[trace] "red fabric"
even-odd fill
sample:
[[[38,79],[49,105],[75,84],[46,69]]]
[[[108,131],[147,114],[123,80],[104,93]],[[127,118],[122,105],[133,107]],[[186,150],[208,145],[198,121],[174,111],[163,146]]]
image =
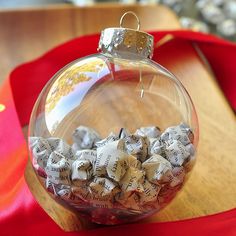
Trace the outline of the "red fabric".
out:
[[[53,222],[34,200],[27,186],[23,176],[25,165],[27,161],[27,147],[21,130],[21,126],[28,124],[32,107],[40,91],[53,74],[66,64],[75,59],[90,54],[95,53],[99,36],[97,35],[78,38],[64,44],[52,50],[40,58],[32,62],[20,66],[13,71],[0,89],[0,103],[5,105],[6,109],[0,113],[0,228],[0,235],[51,235],[104,235],[109,234],[113,236],[131,234],[142,235],[146,234],[164,236],[174,234],[175,236],[186,235],[231,235],[236,235],[236,209],[215,215],[188,220],[173,222],[162,223],[140,224],[125,225],[113,227],[109,227],[75,233],[65,233]],[[163,65],[167,65],[170,55],[174,61],[177,53],[186,53],[189,48],[191,42],[196,43],[203,52],[211,65],[215,73],[221,87],[233,108],[236,109],[236,81],[235,77],[236,59],[236,45],[212,36],[185,31],[176,31],[172,32],[153,32],[156,42],[167,34],[173,34],[176,39],[157,49],[153,58]]]

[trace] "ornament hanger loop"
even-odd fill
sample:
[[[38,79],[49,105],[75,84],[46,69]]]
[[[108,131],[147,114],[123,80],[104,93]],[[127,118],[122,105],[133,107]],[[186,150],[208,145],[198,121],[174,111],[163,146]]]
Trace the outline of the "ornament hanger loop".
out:
[[[127,16],[129,14],[133,15],[136,19],[137,21],[137,29],[135,30],[139,31],[140,27],[140,21],[137,15],[132,11],[127,11],[129,12],[125,12],[122,16],[120,20],[120,27],[123,28],[125,28],[121,25],[123,25],[123,23],[125,16]]]

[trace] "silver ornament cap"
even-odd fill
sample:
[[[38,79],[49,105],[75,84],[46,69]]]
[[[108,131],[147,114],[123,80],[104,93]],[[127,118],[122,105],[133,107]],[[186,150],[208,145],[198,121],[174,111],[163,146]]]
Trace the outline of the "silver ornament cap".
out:
[[[120,27],[114,28],[108,28],[104,29],[101,33],[98,50],[99,49],[105,54],[109,54],[113,56],[119,57],[130,58],[152,58],[153,52],[154,37],[146,32],[140,31],[140,23],[139,19],[135,13],[131,11],[129,11],[122,16],[120,20]],[[127,14],[131,14],[136,17],[137,23],[137,29],[133,29],[127,28],[122,27],[124,18]]]

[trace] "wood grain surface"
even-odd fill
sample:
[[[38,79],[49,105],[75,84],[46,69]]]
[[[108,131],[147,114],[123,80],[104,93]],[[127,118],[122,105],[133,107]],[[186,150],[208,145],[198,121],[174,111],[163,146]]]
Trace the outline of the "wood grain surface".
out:
[[[66,41],[81,35],[96,33],[107,27],[119,27],[119,20],[123,13],[127,11],[135,11],[141,20],[141,27],[143,30],[164,29],[172,29],[180,27],[176,16],[170,12],[170,10],[162,6],[143,6],[133,5],[123,6],[119,4],[97,4],[99,5],[88,7],[75,7],[68,5],[61,5],[42,8],[32,8],[17,10],[13,10],[9,11],[0,9],[0,54],[3,56],[0,65],[0,81],[6,77],[10,70],[20,63],[33,59],[55,46]],[[127,26],[136,27],[136,23],[133,17],[129,17]]]
[[[236,160],[235,156],[236,150],[236,121],[234,115],[211,73],[198,55],[193,45],[188,44],[184,53],[180,54],[173,60],[162,62],[166,67],[179,77],[193,99],[198,114],[200,129],[200,136],[198,150],[197,163],[191,175],[182,192],[174,199],[172,203],[159,213],[141,222],[150,222],[176,220],[201,216],[221,212],[236,207]],[[174,14],[164,7],[158,6],[145,6],[147,7],[112,5],[108,4],[85,8],[77,8],[65,6],[59,7],[51,7],[44,9],[32,9],[8,12],[4,11],[0,12],[0,53],[4,59],[0,65],[0,79],[2,80],[12,68],[18,64],[36,57],[50,48],[64,41],[79,35],[96,32],[105,27],[116,25],[121,14],[128,10],[134,10],[139,16],[143,24],[143,29],[177,29],[179,25]],[[40,204],[57,223],[61,227],[67,231],[83,228],[92,227],[88,223],[78,219],[75,213],[61,206],[52,199],[40,185],[34,173],[30,164],[28,164],[26,174],[30,189]]]

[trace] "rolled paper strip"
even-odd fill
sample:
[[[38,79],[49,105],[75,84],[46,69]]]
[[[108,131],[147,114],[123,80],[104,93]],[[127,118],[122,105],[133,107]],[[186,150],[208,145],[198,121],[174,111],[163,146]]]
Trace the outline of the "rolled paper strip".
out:
[[[190,153],[191,156],[195,155],[195,149],[193,144],[191,143],[185,146],[186,151]]]
[[[73,203],[77,205],[78,204],[83,204],[83,201],[77,196],[72,193],[70,189],[65,189],[67,188],[63,189],[62,189],[57,192],[57,195],[61,197],[60,198],[66,201],[66,202]]]
[[[155,126],[151,126],[149,127],[142,127],[136,130],[135,135],[137,135],[150,138],[159,138],[159,137],[161,133],[159,128]]]
[[[145,180],[143,184],[143,188],[144,190],[143,192],[139,194],[140,198],[141,205],[142,204],[144,204],[152,202],[157,201],[157,197],[159,192],[161,188],[161,185],[151,183],[147,180]]]
[[[122,139],[127,137],[131,135],[129,131],[127,129],[123,128],[122,127],[119,134],[119,138]]]
[[[131,193],[135,192],[140,193],[144,192],[143,184],[144,180],[145,174],[142,170],[137,169],[133,167],[130,167],[126,172],[123,178],[120,180],[119,184],[121,188],[121,190],[125,193]]]
[[[72,167],[72,172],[71,177],[72,181],[75,181],[80,180],[78,181],[89,180],[91,178],[92,174],[92,165],[90,161],[88,160],[77,160],[73,162]]]
[[[123,211],[130,214],[139,214],[150,211],[154,209],[158,210],[168,203],[176,194],[184,182],[186,173],[191,170],[193,164],[195,159],[195,148],[193,144],[193,133],[189,126],[185,124],[169,127],[161,134],[160,129],[155,126],[146,127],[142,127],[136,130],[135,134],[132,134],[123,127],[118,135],[111,133],[105,138],[101,140],[99,136],[93,129],[83,126],[78,127],[74,133],[74,141],[77,140],[76,144],[81,148],[75,152],[66,142],[59,138],[51,138],[31,137],[29,141],[36,163],[45,173],[45,186],[48,191],[69,204],[79,209],[92,207],[96,213],[98,209],[104,209],[102,215],[108,209]],[[91,148],[83,150],[86,146]],[[115,219],[107,219],[109,222]]]
[[[66,157],[59,153],[55,151],[51,153],[48,159],[47,164],[45,170],[46,173],[48,178],[52,183],[57,184],[63,184],[70,185],[71,181],[70,182],[71,168],[71,164],[69,160]]]
[[[95,177],[89,185],[91,193],[92,198],[91,196],[90,202],[93,204],[91,205],[104,208],[112,208],[113,206],[113,198],[116,193],[119,192],[119,191],[116,184],[110,180],[106,178],[100,177]]]
[[[127,154],[121,150],[125,149],[124,148],[124,144],[123,140],[119,140],[117,141],[111,142],[104,146],[97,148],[97,158],[95,164],[94,171],[94,175],[101,176],[103,176],[107,174],[110,178],[115,180],[118,181],[122,178],[125,173],[126,169],[125,168],[126,164],[125,159],[126,161]]]
[[[95,143],[95,147],[99,148],[100,147],[105,145],[111,142],[118,140],[119,138],[117,135],[112,132],[107,136],[107,137]]]
[[[173,141],[171,140],[166,147],[165,152],[167,160],[174,166],[182,166],[185,161],[190,155],[186,148],[180,141],[174,140]]]
[[[85,203],[89,203],[89,202],[91,198],[91,193],[89,187],[86,183],[82,184],[78,185],[80,186],[72,186],[71,189],[72,193],[76,196],[83,200]]]
[[[43,138],[39,137],[30,137],[29,140],[29,145],[31,149],[34,159],[35,162],[37,162],[33,164],[35,165],[37,163],[41,168],[45,168],[47,164],[48,159],[52,151],[53,151],[50,146],[47,140]]]
[[[137,169],[141,169],[141,163],[135,156],[131,155],[127,155],[126,158],[126,166],[129,167],[133,167]]]
[[[184,124],[180,124],[180,125],[167,128],[161,135],[161,141],[176,140],[180,141],[183,145],[186,145],[190,143],[190,142],[193,143],[193,139],[194,139],[192,130],[187,126]]]
[[[116,201],[117,201],[123,206],[127,209],[133,210],[137,211],[141,213],[142,212],[142,208],[140,204],[140,198],[138,194],[134,192],[135,193],[125,192],[127,193],[122,192],[118,195],[117,196]]]
[[[74,150],[89,149],[93,148],[94,144],[99,141],[101,140],[101,139],[96,131],[90,128],[83,126],[79,126],[72,134],[74,142],[73,147]]]
[[[146,160],[148,153],[149,141],[147,137],[143,137],[138,135],[131,135],[129,136],[128,136],[123,139],[125,144],[125,150],[128,154],[136,156],[141,162],[144,162]]]
[[[165,154],[165,148],[164,144],[159,140],[161,139],[151,138],[149,140],[150,143],[149,148],[149,155],[158,154],[162,156],[166,155]]]
[[[83,150],[80,150],[75,153],[75,158],[78,160],[88,160],[93,166],[95,163],[97,155],[97,151],[93,149],[87,149]]]
[[[144,169],[146,174],[146,178],[151,182],[155,184],[160,184],[164,183],[169,182],[173,179],[172,168],[171,163],[160,155],[155,154],[155,155],[152,156],[143,163],[142,164],[143,169]]]
[[[184,167],[180,166],[182,167],[174,167],[172,171],[174,177],[170,184],[171,187],[174,187],[183,183],[184,181],[185,175],[185,171]]]
[[[71,147],[61,139],[57,138],[50,138],[34,137],[30,137],[29,140],[29,145],[32,151],[34,157],[37,163],[40,167],[45,168],[47,164],[48,159],[52,152],[57,151],[55,152],[59,153],[64,156],[68,159],[73,160],[75,159],[74,153]]]

